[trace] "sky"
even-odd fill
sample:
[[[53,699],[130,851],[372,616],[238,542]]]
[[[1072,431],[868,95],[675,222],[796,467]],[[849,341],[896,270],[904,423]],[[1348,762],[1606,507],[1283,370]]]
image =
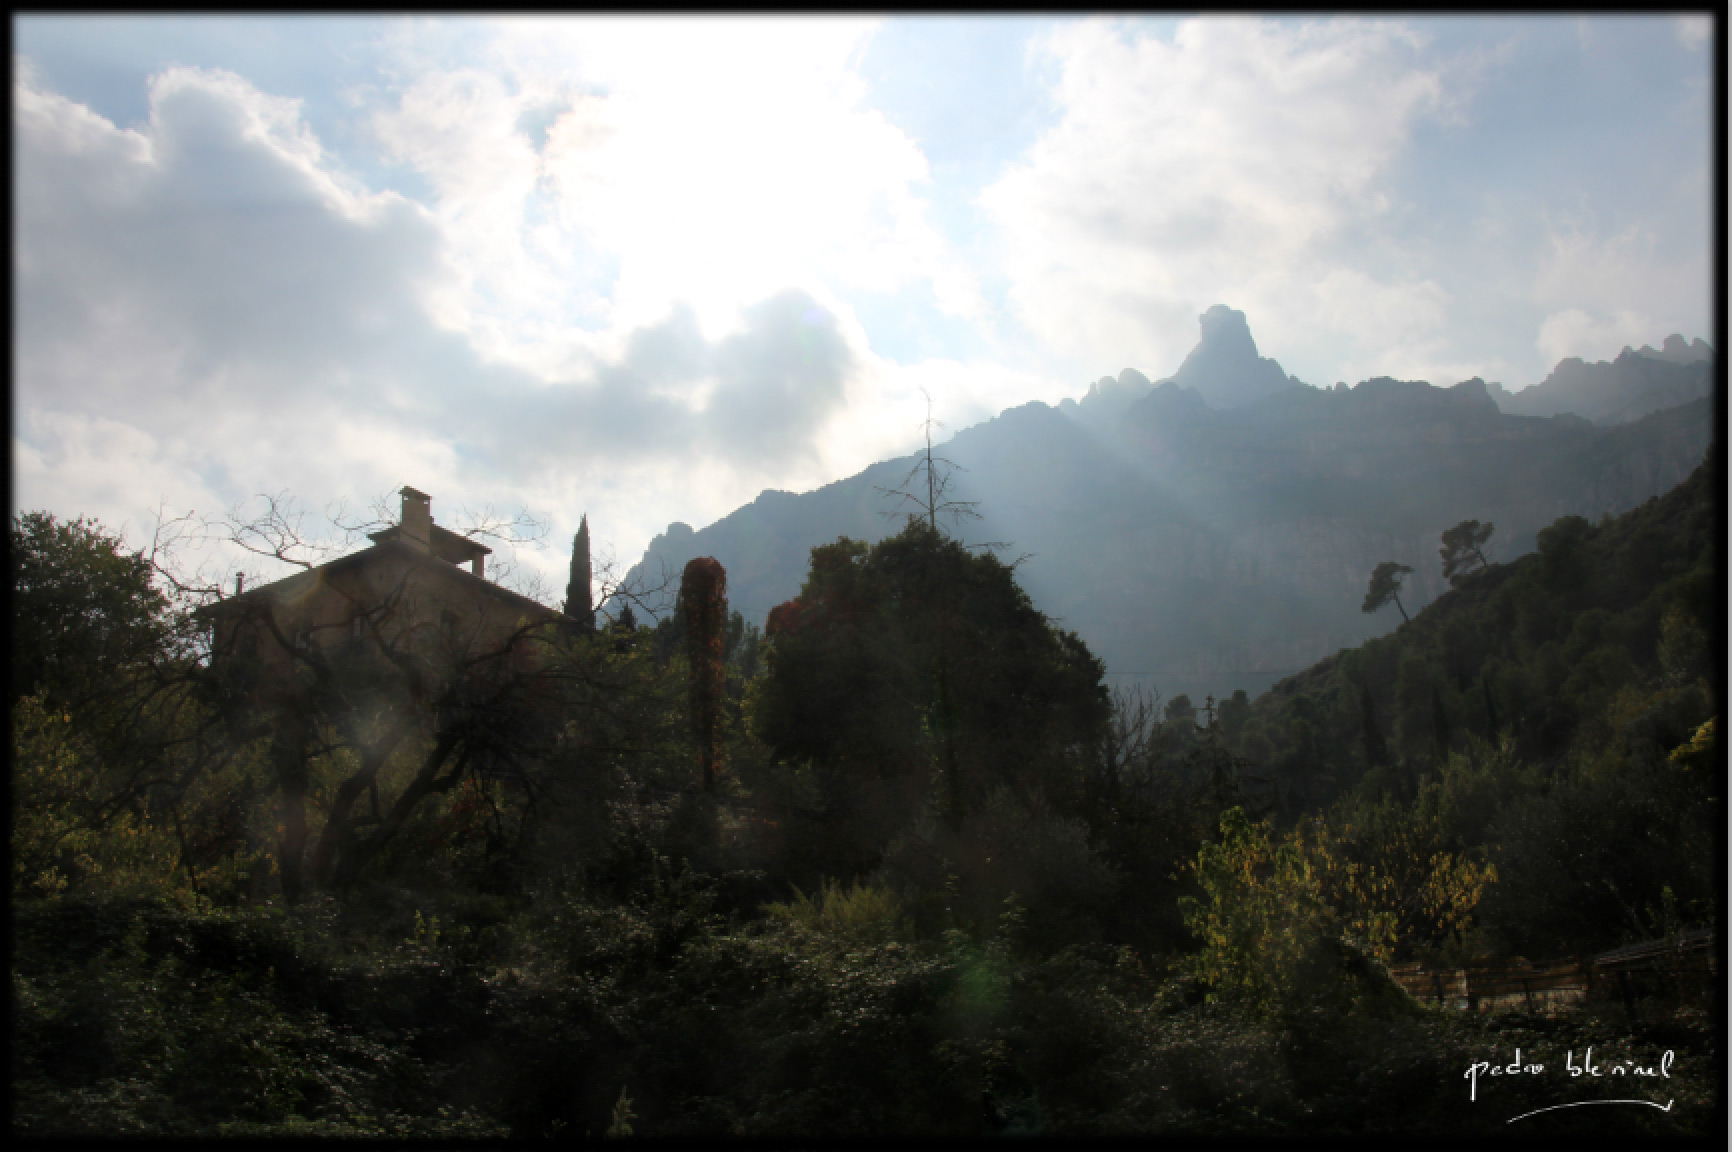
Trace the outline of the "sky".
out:
[[[461,528],[464,512],[524,510],[547,529],[543,544],[500,555],[518,586],[558,599],[578,518],[588,515],[599,565],[622,573],[673,520],[703,527],[769,488],[803,492],[914,449],[928,410],[952,432],[1032,400],[1056,403],[1129,366],[1156,380],[1176,371],[1212,304],[1244,310],[1261,353],[1317,387],[1387,375],[1448,385],[1476,375],[1516,390],[1539,382],[1561,358],[1605,359],[1673,333],[1713,340],[1714,27],[1708,16],[1365,19],[111,17],[14,16],[13,509],[91,516],[143,547],[158,516],[258,511],[262,494],[290,494],[313,530],[331,509],[363,507],[407,484],[432,495],[435,521]]]

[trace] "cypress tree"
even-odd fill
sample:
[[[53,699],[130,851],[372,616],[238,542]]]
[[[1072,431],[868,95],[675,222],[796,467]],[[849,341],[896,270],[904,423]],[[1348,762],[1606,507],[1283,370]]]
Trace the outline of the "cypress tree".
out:
[[[574,619],[583,630],[593,632],[595,627],[591,587],[592,576],[589,535],[586,514],[580,522],[580,528],[574,538],[569,579],[563,611],[565,615]]]
[[[722,705],[725,682],[724,650],[727,609],[725,570],[714,558],[702,557],[691,560],[684,570],[678,598],[679,611],[685,626],[685,645],[690,667],[690,711],[699,753],[703,791],[713,793],[721,759]]]

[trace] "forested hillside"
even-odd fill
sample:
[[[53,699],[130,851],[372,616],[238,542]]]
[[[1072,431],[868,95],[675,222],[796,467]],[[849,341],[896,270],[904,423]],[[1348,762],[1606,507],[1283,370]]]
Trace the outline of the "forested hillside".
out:
[[[536,1138],[1050,1134],[1484,1137],[1529,1110],[1659,1091],[1617,1080],[1522,1077],[1478,1082],[1470,1102],[1462,1070],[1520,1049],[1561,1065],[1565,1049],[1629,1067],[1665,1066],[1668,1108],[1593,1109],[1592,1132],[1636,1137],[1710,1132],[1721,1100],[1716,1025],[1700,1001],[1669,992],[1540,1013],[1469,1014],[1408,998],[1387,967],[1551,959],[1718,924],[1715,834],[1725,823],[1718,604],[1724,589],[1711,460],[1675,490],[1615,520],[1558,519],[1539,533],[1539,552],[1504,564],[1469,563],[1453,588],[1392,633],[1340,653],[1252,702],[1109,693],[1098,657],[1040,612],[1007,563],[944,534],[933,506],[876,545],[843,539],[813,550],[801,589],[760,630],[726,608],[727,573],[707,559],[686,566],[678,611],[654,628],[594,627],[584,611],[518,632],[526,654],[504,664],[461,656],[445,694],[415,702],[450,645],[449,628],[369,666],[370,623],[325,648],[290,630],[294,692],[258,696],[260,666],[224,658],[187,596],[95,524],[31,514],[13,520],[15,1133]],[[298,796],[311,862],[298,896],[282,880],[287,799]],[[366,842],[352,870],[321,868],[322,846]],[[1577,1109],[1537,1122],[1553,1136],[1589,1130]],[[289,730],[313,737],[302,778],[284,751]]]

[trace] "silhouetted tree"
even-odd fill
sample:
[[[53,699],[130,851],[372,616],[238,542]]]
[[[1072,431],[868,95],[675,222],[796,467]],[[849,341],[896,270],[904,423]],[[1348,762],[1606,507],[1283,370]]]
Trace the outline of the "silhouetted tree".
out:
[[[1443,564],[1443,575],[1453,586],[1469,569],[1469,565],[1476,560],[1482,568],[1490,566],[1482,550],[1494,531],[1494,525],[1488,522],[1483,525],[1476,520],[1466,520],[1443,533],[1440,554]]]
[[[1219,706],[1219,716],[1222,727],[1223,734],[1229,737],[1235,737],[1242,731],[1250,713],[1250,700],[1244,689],[1236,689],[1230,698],[1221,702]]]
[[[699,750],[704,792],[713,792],[715,776],[719,768],[725,680],[724,662],[727,613],[725,569],[713,558],[701,557],[692,559],[684,569],[679,596],[679,609],[684,621],[686,648],[690,666],[690,707],[694,733]]]
[[[108,535],[97,522],[81,518],[63,523],[45,512],[28,512],[13,518],[10,539],[13,585],[11,702],[40,689],[53,705],[79,703],[113,683],[118,675],[154,657],[169,643],[169,602],[152,583],[152,568],[146,556],[127,553],[118,538]]]
[[[591,598],[592,572],[589,535],[586,514],[582,519],[573,543],[569,580],[563,610],[564,614],[574,619],[586,631],[595,631],[593,602]]]
[[[1393,600],[1405,621],[1411,622],[1398,596],[1403,576],[1413,571],[1410,567],[1389,560],[1378,565],[1370,579],[1368,591],[1362,606],[1362,611],[1369,614],[1376,611]]]

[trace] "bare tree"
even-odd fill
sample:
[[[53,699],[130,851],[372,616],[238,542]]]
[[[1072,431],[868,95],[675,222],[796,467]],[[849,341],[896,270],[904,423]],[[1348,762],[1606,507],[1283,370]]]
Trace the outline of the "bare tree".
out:
[[[912,507],[935,533],[941,532],[940,519],[948,519],[954,529],[964,520],[979,519],[978,502],[957,500],[951,497],[954,472],[964,470],[952,461],[933,453],[933,432],[945,426],[931,416],[931,395],[922,388],[928,414],[921,425],[925,445],[900,483],[893,487],[877,487],[877,492],[896,501],[885,514],[891,516]]]

